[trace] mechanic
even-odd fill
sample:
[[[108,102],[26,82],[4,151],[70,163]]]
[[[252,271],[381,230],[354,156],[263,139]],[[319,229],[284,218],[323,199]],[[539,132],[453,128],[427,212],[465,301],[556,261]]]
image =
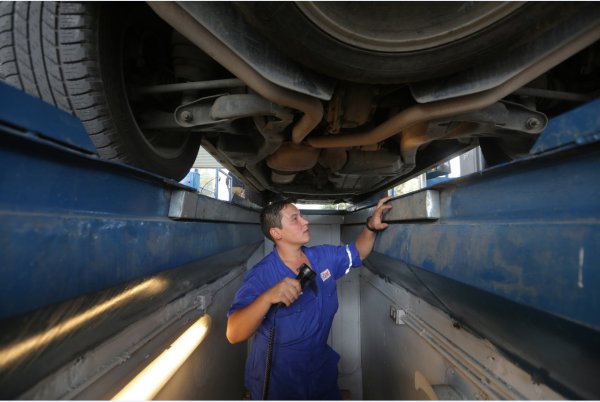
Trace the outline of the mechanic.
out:
[[[248,272],[236,294],[228,313],[227,338],[233,344],[244,341],[256,334],[246,365],[245,374],[245,386],[250,392],[252,399],[262,399],[270,329],[276,313],[275,337],[267,399],[341,399],[337,381],[339,355],[326,343],[338,305],[336,285],[335,281],[348,273],[351,267],[361,266],[363,261],[372,251],[377,232],[384,230],[388,225],[382,222],[382,214],[393,207],[385,203],[391,198],[386,196],[379,201],[373,214],[354,243],[344,246],[323,245],[314,247],[303,246],[311,240],[308,222],[292,203],[284,201],[267,205],[261,214],[261,227],[265,235],[275,243],[274,249]],[[314,270],[316,286],[301,288],[296,276],[301,265],[306,264]],[[278,309],[271,307],[281,302],[286,306]]]

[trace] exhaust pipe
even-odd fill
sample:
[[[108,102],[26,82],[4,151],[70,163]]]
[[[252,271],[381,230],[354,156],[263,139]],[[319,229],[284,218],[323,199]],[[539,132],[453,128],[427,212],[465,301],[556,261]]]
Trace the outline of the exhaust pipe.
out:
[[[515,91],[568,58],[590,45],[600,38],[600,27],[595,27],[582,35],[575,40],[565,45],[545,58],[535,63],[498,87],[479,93],[446,100],[413,106],[401,112],[369,132],[311,138],[307,139],[308,144],[316,148],[334,148],[372,145],[383,141],[416,124],[449,117],[459,114],[468,113],[488,107]],[[413,135],[420,138],[415,142],[422,142],[422,130],[413,130]],[[405,131],[402,136],[406,135]]]
[[[272,83],[260,75],[249,65],[227,47],[217,38],[199,23],[187,12],[177,4],[173,2],[156,2],[152,1],[147,3],[162,19],[246,84],[250,88],[271,102],[304,112],[303,116],[292,129],[292,143],[299,144],[317,126],[323,117],[323,104],[318,99],[283,88]]]

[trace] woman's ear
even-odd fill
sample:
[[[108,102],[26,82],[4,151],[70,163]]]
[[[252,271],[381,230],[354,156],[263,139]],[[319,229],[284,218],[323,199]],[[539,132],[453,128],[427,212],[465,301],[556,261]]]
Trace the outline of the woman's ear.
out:
[[[281,231],[279,228],[273,227],[269,229],[269,232],[273,240],[277,240],[281,239]]]

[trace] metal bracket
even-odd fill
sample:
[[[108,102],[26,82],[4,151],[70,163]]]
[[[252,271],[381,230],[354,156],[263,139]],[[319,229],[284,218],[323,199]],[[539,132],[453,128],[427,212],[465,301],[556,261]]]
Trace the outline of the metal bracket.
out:
[[[190,103],[179,106],[174,112],[174,116],[177,123],[178,124],[183,127],[192,127],[203,126],[221,123],[227,121],[227,119],[214,119],[211,112],[213,105],[219,97],[226,95],[227,94],[219,94],[198,99]]]
[[[529,134],[539,134],[544,130],[548,123],[548,119],[545,114],[528,108],[522,105],[516,103],[504,101],[500,101],[486,108],[473,112],[453,117],[451,121],[465,121],[479,123],[493,124],[496,129],[523,132]]]
[[[264,116],[272,116],[276,119],[270,122],[269,128],[279,133],[293,121],[293,114],[290,110],[275,104],[260,96],[255,94],[220,94],[201,98],[189,103],[180,106],[175,110],[174,115],[177,124],[183,127],[194,127],[214,125],[245,117]]]
[[[404,321],[404,316],[405,318],[406,314],[405,310],[403,310],[395,306],[391,305],[390,308],[390,318],[394,321],[396,325],[402,325],[406,324]]]

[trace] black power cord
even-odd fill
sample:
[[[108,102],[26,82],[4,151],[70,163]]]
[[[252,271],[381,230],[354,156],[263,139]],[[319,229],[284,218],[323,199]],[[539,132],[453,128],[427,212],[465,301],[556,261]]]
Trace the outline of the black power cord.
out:
[[[279,302],[273,308],[273,318],[269,333],[269,338],[267,352],[267,357],[265,369],[265,377],[263,385],[263,392],[262,399],[267,400],[268,398],[272,358],[275,336],[275,324],[277,312],[278,312],[280,307],[285,306],[285,303]],[[298,271],[299,271],[296,279],[299,280],[302,289],[308,284],[315,280],[316,274],[308,265],[302,264]]]
[[[280,306],[278,303],[274,308],[273,319],[271,327],[270,326],[267,354],[267,358],[265,370],[265,377],[263,387],[263,395],[262,399],[267,401],[269,388],[271,367],[272,361],[272,356],[274,344],[275,332],[275,322],[276,316]]]

